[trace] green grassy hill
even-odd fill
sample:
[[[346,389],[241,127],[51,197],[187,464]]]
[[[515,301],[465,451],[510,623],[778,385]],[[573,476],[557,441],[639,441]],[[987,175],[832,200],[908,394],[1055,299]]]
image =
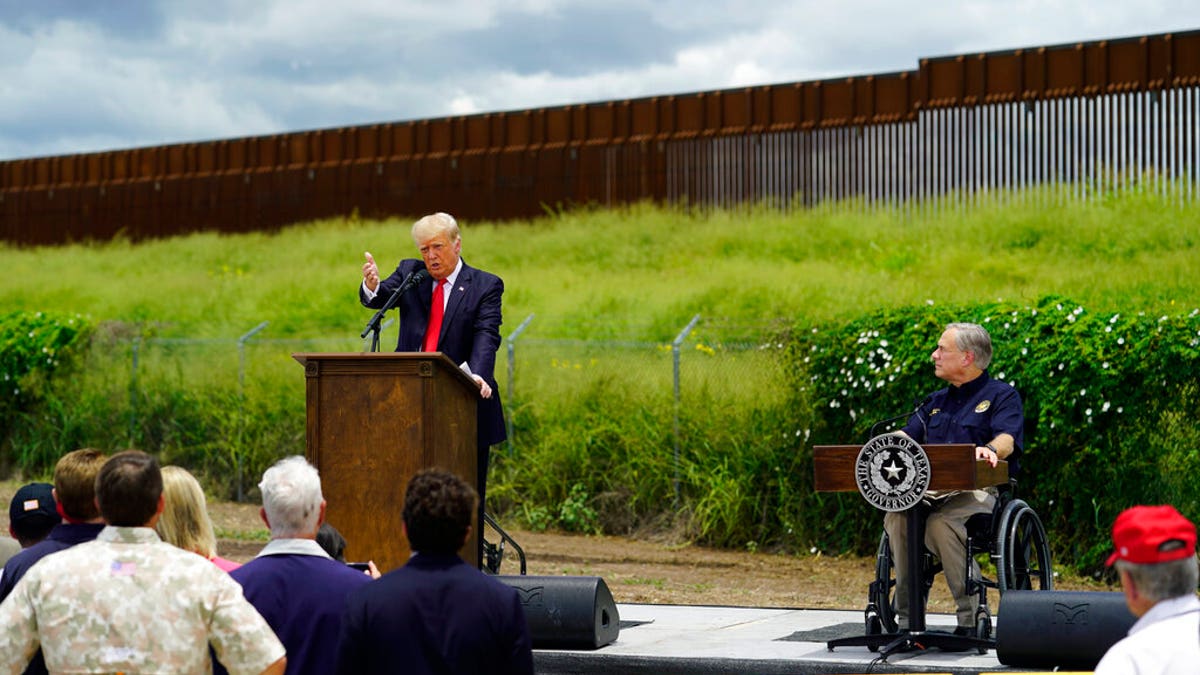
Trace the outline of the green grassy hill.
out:
[[[998,299],[1018,301],[1053,293],[1069,296],[1100,310],[1137,307],[1153,313],[1200,300],[1200,275],[1191,270],[1200,233],[1200,206],[1148,188],[1068,202],[1036,191],[969,208],[947,207],[911,213],[840,208],[788,213],[758,210],[704,214],[642,206],[610,211],[587,210],[520,223],[463,222],[465,259],[504,277],[506,333],[530,312],[573,329],[568,337],[623,336],[667,340],[694,314],[735,319],[799,318],[814,322],[852,318],[867,309],[918,303]],[[356,335],[370,316],[354,299],[363,251],[371,251],[383,267],[415,254],[406,219],[374,222],[340,219],[290,227],[277,233],[228,236],[205,234],[133,244],[126,241],[30,249],[0,248],[0,305],[7,309],[73,311],[103,321],[154,322],[163,336],[236,337],[266,319],[273,337]]]

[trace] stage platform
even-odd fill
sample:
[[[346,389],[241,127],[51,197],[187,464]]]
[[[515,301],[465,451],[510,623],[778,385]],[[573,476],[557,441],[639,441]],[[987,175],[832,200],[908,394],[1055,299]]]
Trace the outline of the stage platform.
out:
[[[926,672],[971,674],[997,672],[1022,672],[999,664],[993,650],[981,655],[976,651],[948,653],[934,649],[890,655],[886,662],[874,663],[878,656],[864,647],[842,647],[830,652],[825,644],[828,639],[862,634],[864,624],[862,611],[808,610],[730,607],[617,604],[622,629],[616,642],[596,650],[534,650],[535,671],[540,675],[574,674],[717,675],[728,673],[742,675]],[[953,630],[954,616],[934,614],[926,618],[929,630]]]

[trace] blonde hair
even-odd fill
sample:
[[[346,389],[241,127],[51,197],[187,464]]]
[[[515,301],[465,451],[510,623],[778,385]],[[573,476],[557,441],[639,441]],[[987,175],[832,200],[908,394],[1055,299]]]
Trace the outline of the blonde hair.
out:
[[[443,233],[451,243],[460,240],[460,232],[457,222],[450,214],[443,212],[438,212],[423,217],[414,223],[411,232],[414,242],[419,246],[423,240]]]
[[[101,515],[96,505],[95,492],[96,479],[108,458],[102,451],[92,448],[81,448],[68,453],[58,460],[54,473],[54,483],[57,502],[68,517],[80,521],[96,520]]]
[[[185,469],[175,466],[167,466],[162,469],[164,509],[155,528],[162,540],[184,550],[191,551],[210,559],[216,555],[216,539],[211,519],[207,511],[205,495],[198,481]]]

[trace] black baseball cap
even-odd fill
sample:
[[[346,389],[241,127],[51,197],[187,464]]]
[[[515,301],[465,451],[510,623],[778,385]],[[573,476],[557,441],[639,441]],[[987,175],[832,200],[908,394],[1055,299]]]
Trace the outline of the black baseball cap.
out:
[[[47,532],[61,521],[52,492],[53,486],[48,483],[30,483],[19,488],[10,504],[9,518],[14,531],[34,534]]]

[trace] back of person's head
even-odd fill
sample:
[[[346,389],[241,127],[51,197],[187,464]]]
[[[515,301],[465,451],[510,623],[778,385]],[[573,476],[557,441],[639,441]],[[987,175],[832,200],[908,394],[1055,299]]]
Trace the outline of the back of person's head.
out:
[[[974,365],[981,369],[986,369],[990,364],[993,352],[991,339],[988,331],[979,324],[969,323],[950,323],[945,329],[955,329],[955,342],[959,350],[975,354]]]
[[[9,517],[10,521],[10,529],[13,536],[23,547],[27,547],[44,539],[56,525],[61,522],[52,493],[53,485],[38,482],[25,485],[18,489],[11,500]]]
[[[403,512],[403,519],[411,549],[416,552],[441,553],[456,553],[463,544],[476,509],[477,495],[474,489],[458,476],[437,468],[423,470],[414,475],[407,486]]]
[[[347,542],[341,533],[329,523],[325,522],[320,525],[316,537],[316,541],[319,546],[335,560],[339,562],[345,562],[344,552]]]
[[[291,456],[281,460],[265,471],[259,486],[262,496],[263,508],[267,518],[273,538],[310,538],[315,536],[319,526],[323,499],[319,475],[316,469],[300,456]]]
[[[1114,522],[1112,536],[1115,551],[1106,562],[1129,574],[1141,595],[1154,602],[1195,593],[1200,575],[1196,557],[1197,532],[1195,526],[1171,505],[1155,506],[1135,506],[1123,511]]]
[[[207,558],[211,558],[216,555],[216,539],[211,519],[208,513],[204,492],[195,477],[182,467],[168,466],[162,468],[164,510],[154,527],[162,540],[182,549],[194,552]]]
[[[424,241],[439,234],[444,234],[451,243],[460,239],[460,231],[456,221],[449,213],[439,212],[422,217],[414,223],[411,233],[415,243],[419,245]]]
[[[65,517],[76,522],[83,522],[97,519],[100,514],[95,502],[96,497],[95,488],[96,478],[107,459],[102,451],[92,448],[83,448],[68,453],[61,458],[56,465],[54,473],[54,484],[59,508]]]
[[[152,456],[139,450],[127,450],[114,455],[105,462],[96,478],[95,491],[101,515],[109,525],[120,527],[139,527],[147,525],[157,512],[163,488],[162,476],[158,461]]]

